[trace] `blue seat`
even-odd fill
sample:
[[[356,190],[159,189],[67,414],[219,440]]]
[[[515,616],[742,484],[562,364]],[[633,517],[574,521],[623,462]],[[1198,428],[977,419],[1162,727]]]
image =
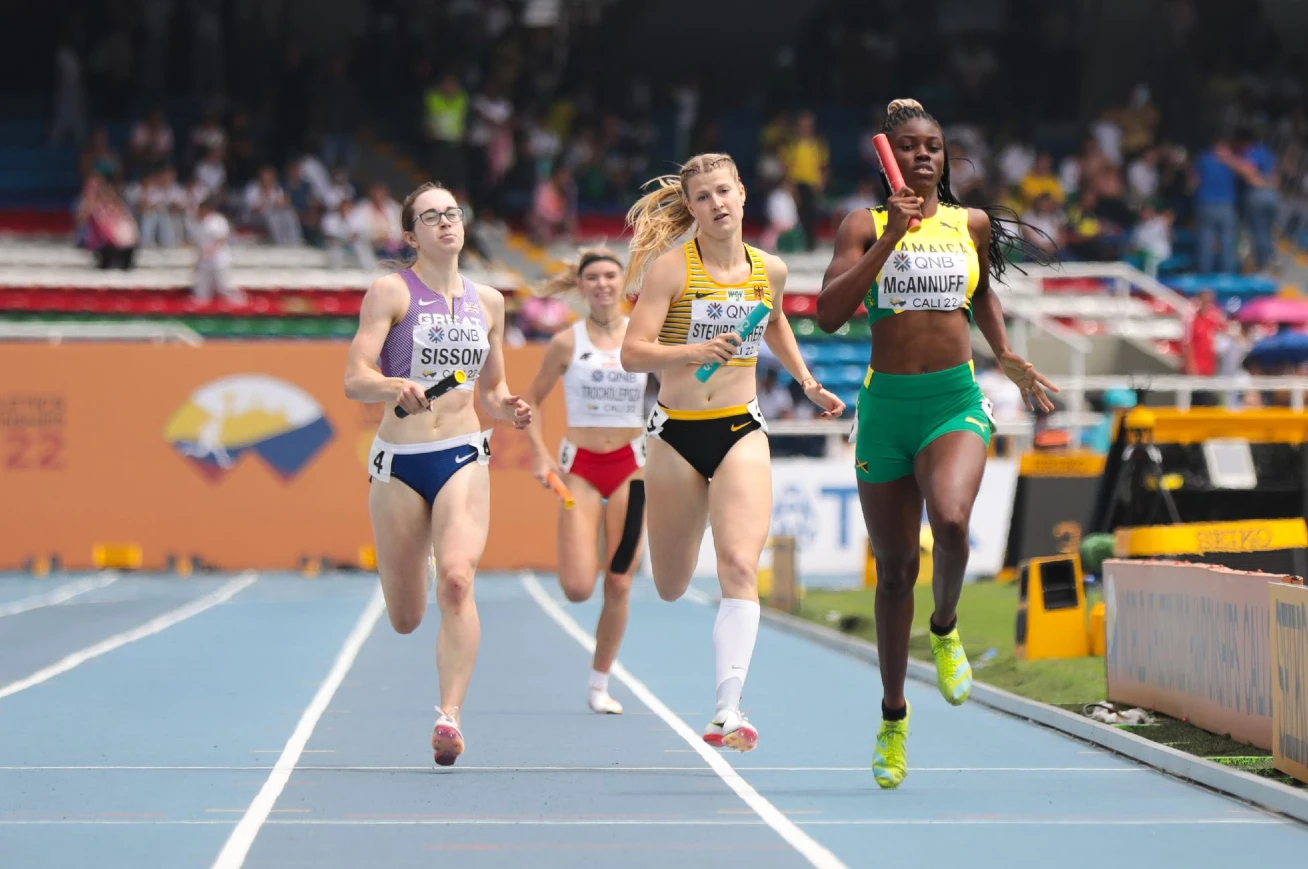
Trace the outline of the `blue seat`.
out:
[[[1202,274],[1168,275],[1164,282],[1173,289],[1187,295],[1194,295],[1209,288],[1219,295],[1249,297],[1274,294],[1277,289],[1277,283],[1272,279],[1264,275],[1218,274]]]

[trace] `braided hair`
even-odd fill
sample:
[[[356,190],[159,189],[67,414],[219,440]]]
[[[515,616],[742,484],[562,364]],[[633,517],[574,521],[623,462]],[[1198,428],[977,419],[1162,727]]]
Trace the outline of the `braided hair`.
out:
[[[991,223],[991,237],[989,245],[989,268],[994,279],[1001,280],[1009,262],[1009,255],[1013,253],[1042,265],[1049,265],[1052,259],[1044,249],[1026,239],[1020,228],[1030,225],[1023,222],[1012,209],[997,205],[973,206],[986,213]],[[888,135],[905,123],[919,119],[932,123],[943,130],[939,122],[916,101],[911,99],[896,99],[889,103],[881,131]],[[950,186],[950,161],[947,141],[944,147],[944,162],[942,175],[936,191],[940,204],[968,208],[953,192]],[[881,178],[887,199],[896,192],[890,189],[889,181],[883,173]],[[1049,238],[1040,228],[1031,227],[1036,233]],[[1019,271],[1024,271],[1015,264]]]

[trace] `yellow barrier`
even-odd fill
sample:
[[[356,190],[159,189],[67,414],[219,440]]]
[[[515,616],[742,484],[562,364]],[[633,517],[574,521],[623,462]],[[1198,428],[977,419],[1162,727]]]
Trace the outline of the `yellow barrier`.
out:
[[[1016,623],[1015,652],[1017,659],[1028,660],[1086,657],[1092,652],[1087,628],[1084,589],[1079,557],[1074,555],[1034,558],[1022,564]]]

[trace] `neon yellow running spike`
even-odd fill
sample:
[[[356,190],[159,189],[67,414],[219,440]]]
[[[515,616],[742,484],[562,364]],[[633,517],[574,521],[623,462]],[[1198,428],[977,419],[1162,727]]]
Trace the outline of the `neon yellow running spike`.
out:
[[[936,664],[938,683],[939,688],[946,701],[955,706],[963,704],[968,698],[972,689],[972,671],[956,627],[950,633],[942,637],[932,632],[930,636],[931,648]]]
[[[909,720],[911,716],[911,706],[906,702],[906,710],[905,719],[898,721],[887,721],[883,719],[877,738],[876,747],[872,765],[874,776],[879,786],[884,789],[896,789],[907,775],[906,742],[909,730]]]

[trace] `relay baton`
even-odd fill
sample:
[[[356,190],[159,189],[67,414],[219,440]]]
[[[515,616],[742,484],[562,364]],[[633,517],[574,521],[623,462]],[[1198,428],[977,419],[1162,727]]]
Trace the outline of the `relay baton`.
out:
[[[746,340],[751,333],[759,326],[772,310],[770,306],[765,303],[761,303],[756,305],[736,331],[742,340]],[[700,382],[706,382],[722,364],[717,361],[712,363],[703,363],[696,372],[696,376]]]
[[[889,183],[892,195],[903,189],[906,185],[895,158],[892,147],[886,134],[882,133],[874,136],[873,143],[878,155],[880,163]],[[914,217],[909,219],[909,229],[914,230],[919,228],[921,222],[919,218]]]
[[[467,380],[467,374],[462,370],[456,370],[427,389],[424,394],[428,401],[433,401]],[[395,412],[397,417],[403,418],[409,415],[403,407],[396,405]]]
[[[557,474],[552,471],[548,474],[549,484],[553,490],[563,503],[564,507],[569,510],[575,506],[575,501],[570,491]]]

